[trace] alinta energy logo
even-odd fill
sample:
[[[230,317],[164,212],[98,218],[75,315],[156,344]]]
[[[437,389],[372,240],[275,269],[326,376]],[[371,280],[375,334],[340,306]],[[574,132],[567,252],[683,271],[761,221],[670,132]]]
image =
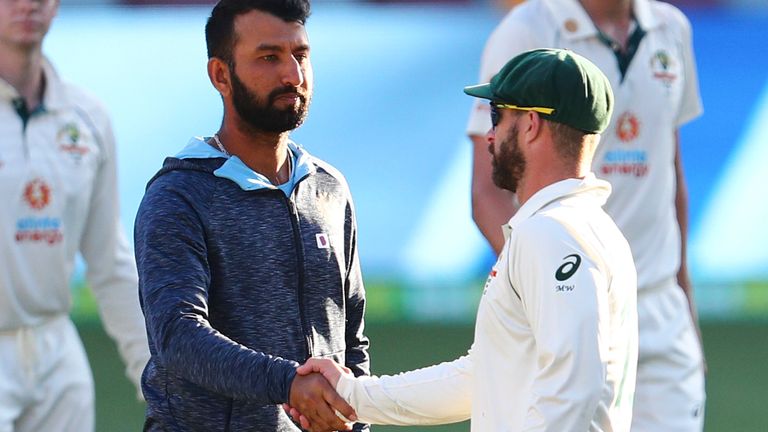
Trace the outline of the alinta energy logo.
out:
[[[63,233],[61,229],[61,219],[56,217],[44,216],[28,216],[17,219],[16,228],[15,239],[17,243],[35,243],[42,242],[51,245],[59,243],[63,240]],[[42,212],[50,204],[53,197],[52,189],[43,179],[35,178],[27,183],[24,188],[22,196],[23,201],[36,213]]]
[[[600,166],[600,173],[604,176],[618,175],[640,177],[647,175],[649,168],[647,158],[647,153],[644,149],[634,148],[617,148],[606,151]],[[629,111],[627,111],[618,116],[615,127],[616,136],[621,143],[626,144],[631,144],[637,139],[641,132],[642,123],[636,115]]]
[[[67,123],[58,131],[56,139],[60,150],[71,157],[76,162],[80,162],[83,156],[89,152],[89,148],[82,144],[82,135],[76,123]]]

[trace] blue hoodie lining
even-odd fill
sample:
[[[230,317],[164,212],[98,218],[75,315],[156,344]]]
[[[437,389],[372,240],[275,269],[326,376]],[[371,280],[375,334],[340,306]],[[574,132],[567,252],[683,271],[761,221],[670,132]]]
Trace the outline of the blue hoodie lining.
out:
[[[314,167],[309,161],[309,154],[292,141],[288,142],[289,153],[292,159],[293,168],[289,181],[276,187],[263,175],[251,169],[236,156],[229,156],[205,142],[208,137],[192,137],[184,149],[174,156],[179,159],[200,159],[223,158],[228,159],[213,173],[218,177],[229,179],[234,182],[242,189],[248,191],[263,189],[280,189],[289,198],[297,182],[315,171]]]

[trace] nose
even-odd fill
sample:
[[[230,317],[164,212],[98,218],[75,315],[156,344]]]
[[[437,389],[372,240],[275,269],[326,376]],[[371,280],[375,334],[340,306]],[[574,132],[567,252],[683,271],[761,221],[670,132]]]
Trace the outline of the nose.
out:
[[[291,56],[289,61],[287,62],[283,76],[282,84],[286,86],[299,87],[304,83],[305,77],[305,73],[302,65],[295,57]]]
[[[488,143],[492,145],[495,141],[495,127],[493,127],[489,129],[486,134],[485,137]]]

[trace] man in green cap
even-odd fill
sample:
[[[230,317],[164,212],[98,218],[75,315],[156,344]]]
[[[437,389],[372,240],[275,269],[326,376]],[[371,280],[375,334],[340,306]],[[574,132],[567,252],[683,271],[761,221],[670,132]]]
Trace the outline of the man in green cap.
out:
[[[610,194],[610,185],[591,174],[590,165],[601,133],[609,123],[613,102],[611,87],[603,73],[585,58],[564,50],[545,49],[526,52],[512,59],[489,83],[465,88],[470,95],[490,100],[493,126],[487,137],[493,161],[493,180],[501,187],[517,193],[522,206],[505,227],[505,245],[487,280],[478,311],[474,342],[468,354],[456,360],[394,376],[354,377],[329,360],[311,359],[296,371],[300,374],[320,371],[355,409],[359,419],[367,423],[405,425],[450,423],[472,418],[472,431],[630,431],[637,356],[636,274],[629,246],[611,218],[600,208]],[[309,426],[295,410],[291,415]]]

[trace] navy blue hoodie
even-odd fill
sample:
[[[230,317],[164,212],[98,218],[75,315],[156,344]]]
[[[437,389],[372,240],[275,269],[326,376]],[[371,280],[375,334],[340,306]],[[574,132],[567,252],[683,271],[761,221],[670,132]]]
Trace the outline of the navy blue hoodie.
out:
[[[297,364],[311,357],[329,357],[352,369],[355,375],[369,374],[368,339],[363,335],[364,291],[357,252],[356,220],[347,183],[338,171],[291,143],[294,167],[289,197],[234,157],[228,158],[197,138],[176,158],[167,158],[163,167],[149,183],[135,222],[135,245],[139,276],[140,298],[145,317],[152,356],[142,378],[142,389],[148,404],[145,430],[184,431],[299,431],[279,405],[287,400]]]

